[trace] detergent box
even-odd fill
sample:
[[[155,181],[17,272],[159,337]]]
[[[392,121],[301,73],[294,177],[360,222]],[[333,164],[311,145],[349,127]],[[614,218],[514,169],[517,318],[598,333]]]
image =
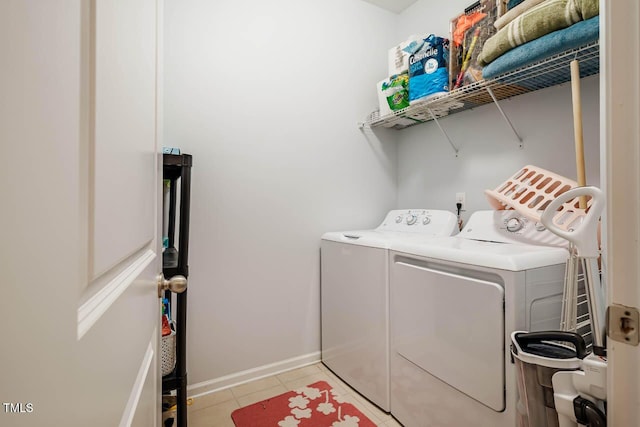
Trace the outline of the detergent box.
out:
[[[448,69],[449,39],[430,34],[420,43],[416,44],[409,57],[409,99],[411,103],[421,100],[426,97],[437,96],[448,92],[449,88],[449,73]]]
[[[396,75],[395,75],[378,83],[378,95],[381,115],[386,115],[409,106],[408,80],[409,81],[408,73],[406,72]]]

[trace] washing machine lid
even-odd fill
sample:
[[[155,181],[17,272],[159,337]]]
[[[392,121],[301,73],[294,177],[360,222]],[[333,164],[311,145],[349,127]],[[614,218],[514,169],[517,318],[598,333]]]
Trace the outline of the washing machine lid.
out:
[[[391,233],[380,232],[375,230],[354,230],[356,231],[332,232],[328,232],[322,235],[321,239],[325,241],[330,241],[347,244],[350,244],[375,248],[388,249],[391,241]]]
[[[535,268],[566,263],[568,256],[568,251],[562,248],[480,241],[470,240],[454,236],[447,238],[434,238],[426,242],[397,241],[391,244],[389,249],[408,254],[465,264],[511,271],[522,271]]]
[[[436,237],[429,234],[402,232],[394,232],[374,230],[354,230],[356,231],[333,232],[326,233],[322,236],[322,240],[355,245],[370,247],[374,248],[389,249],[393,243],[402,241],[417,244],[425,243]]]
[[[388,249],[391,243],[395,241],[408,241],[418,243],[423,242],[437,236],[451,236],[458,232],[457,225],[457,218],[452,212],[440,210],[418,209],[405,209],[403,210],[393,210],[388,213],[381,224],[374,230],[362,230],[331,232],[326,233],[322,236],[322,240],[379,248]]]

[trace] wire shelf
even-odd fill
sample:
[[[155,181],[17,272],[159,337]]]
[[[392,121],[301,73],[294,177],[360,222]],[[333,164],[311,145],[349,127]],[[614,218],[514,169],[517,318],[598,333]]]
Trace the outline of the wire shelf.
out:
[[[382,126],[397,129],[401,129],[493,102],[492,93],[498,101],[545,88],[562,84],[571,80],[569,63],[575,59],[580,60],[580,74],[581,78],[599,73],[599,41],[594,42],[550,57],[543,60],[497,76],[492,79],[479,81],[456,89],[444,95],[428,98],[423,101],[412,104],[408,107],[383,116],[372,115],[364,124],[373,127]]]

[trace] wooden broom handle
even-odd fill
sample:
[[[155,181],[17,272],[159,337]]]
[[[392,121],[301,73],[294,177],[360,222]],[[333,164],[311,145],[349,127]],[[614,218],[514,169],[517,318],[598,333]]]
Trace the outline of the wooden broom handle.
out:
[[[581,104],[580,87],[580,74],[579,63],[576,59],[570,62],[571,76],[572,98],[573,111],[574,133],[575,150],[576,154],[577,180],[579,186],[586,186],[586,179],[583,137]],[[579,197],[579,208],[586,209],[587,205],[586,200],[586,196]]]

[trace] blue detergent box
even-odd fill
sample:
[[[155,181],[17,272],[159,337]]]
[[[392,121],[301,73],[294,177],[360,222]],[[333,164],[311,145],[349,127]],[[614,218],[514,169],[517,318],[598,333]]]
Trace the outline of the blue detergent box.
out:
[[[426,97],[440,95],[449,92],[448,58],[449,56],[449,40],[445,38],[440,37],[430,34],[419,48],[409,56],[409,98],[410,102],[421,100]]]

